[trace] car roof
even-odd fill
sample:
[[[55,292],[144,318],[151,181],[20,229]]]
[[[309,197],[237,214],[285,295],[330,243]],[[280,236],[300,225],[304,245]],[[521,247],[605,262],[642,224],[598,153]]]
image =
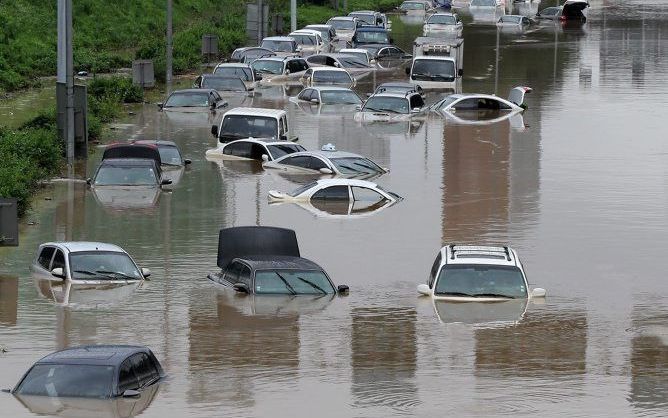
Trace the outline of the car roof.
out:
[[[345,158],[349,158],[353,157],[358,158],[367,158],[358,154],[342,151],[330,151],[317,150],[313,151],[303,151],[289,154],[284,157],[303,156],[313,156],[322,157],[328,159]]]
[[[231,115],[236,115],[261,116],[268,117],[279,118],[287,114],[284,110],[264,108],[237,107],[232,109],[225,113],[224,117]]]
[[[235,62],[231,62],[233,63],[220,63],[216,65],[216,68],[221,67],[237,67],[250,68],[250,65],[245,63]],[[260,49],[264,49],[266,48],[262,48]],[[255,47],[258,48],[260,47]]]
[[[178,147],[178,146],[174,141],[164,140],[159,140],[145,139],[143,140],[136,140],[131,143],[133,143],[137,144],[154,145],[158,147],[158,148],[166,146],[173,147]]]
[[[331,179],[322,179],[316,180],[317,185],[320,186],[345,185],[348,186],[358,186],[370,188],[376,188],[378,184],[364,180],[344,178],[333,178]]]
[[[369,10],[356,10],[358,11],[353,11],[349,13],[349,15],[356,14],[373,14],[380,13],[375,11]]]
[[[266,255],[267,256],[244,256],[236,258],[248,264],[253,270],[276,269],[303,269],[314,270],[312,269],[323,271],[322,267],[312,261],[302,257]]]
[[[312,35],[317,36],[322,34],[318,31],[306,28],[302,28],[304,29],[301,29],[291,32],[290,35],[295,34],[299,34]]]
[[[52,353],[37,361],[36,364],[55,364],[78,365],[94,365],[117,366],[130,356],[137,353],[145,353],[149,355],[150,351],[147,347],[127,345],[88,345],[69,348]]]
[[[173,91],[170,95],[183,94],[190,94],[194,93],[203,94],[208,94],[213,91],[216,91],[213,89],[205,89],[193,88],[191,89],[182,89]]]
[[[386,82],[379,85],[378,84],[377,90],[378,88],[387,87],[400,87],[411,88],[415,89],[418,88],[418,85],[413,83],[405,82]]]
[[[406,99],[413,94],[419,95],[419,93],[410,91],[405,93],[390,92],[386,92],[384,91],[382,92],[376,93],[369,97],[369,99],[372,97],[390,97],[397,98]]]
[[[294,38],[287,36],[273,36],[271,37],[266,37],[262,39],[262,41],[266,40],[279,41],[294,41]]]
[[[147,158],[114,158],[110,159],[105,159],[100,162],[100,166],[117,166],[121,167],[134,166],[151,166],[155,168],[156,164],[155,160]]]
[[[451,57],[443,56],[431,56],[419,55],[421,56],[414,57],[413,60],[424,60],[443,61],[455,61],[455,58]]]
[[[322,28],[331,29],[332,27],[332,25],[322,24],[309,24],[304,27],[305,29],[314,28]]]
[[[383,27],[368,25],[364,25],[357,28],[357,31],[361,31],[378,32],[387,32],[387,29],[383,28]]]
[[[319,67],[314,67],[308,68],[315,72],[318,71],[318,72],[327,71],[342,72],[349,73],[346,69],[334,67],[326,66],[323,66]]]
[[[443,257],[442,263],[450,265],[453,264],[482,264],[493,265],[512,266],[519,267],[519,262],[516,251],[507,246],[488,246],[466,245],[457,245],[451,244],[445,246],[441,249]]]
[[[322,90],[329,91],[349,91],[354,93],[354,91],[349,88],[337,86],[328,86],[324,85],[326,86],[318,86],[308,87],[304,88],[304,90],[309,89],[311,89],[319,91],[324,91]]]
[[[329,19],[330,20],[355,20],[356,18],[352,16],[336,16]]]
[[[368,54],[369,52],[368,50],[361,48],[342,48],[344,49],[340,49],[339,52],[341,55],[345,55],[347,53],[363,53]]]
[[[284,63],[287,59],[300,58],[302,57],[286,57],[272,56],[268,56],[270,57],[265,57],[259,58],[253,61],[253,62],[260,61],[274,61]]]
[[[117,252],[126,253],[122,248],[116,245],[112,244],[99,242],[79,241],[56,241],[54,242],[47,242],[42,244],[42,246],[57,246],[62,247],[66,249],[70,252],[92,251],[96,251]]]
[[[289,144],[294,145],[300,145],[294,143],[290,141],[277,141],[271,138],[243,138],[245,139],[240,139],[228,142],[223,147],[223,148],[231,144],[242,142],[248,142],[261,144],[266,146],[275,145],[285,145]]]

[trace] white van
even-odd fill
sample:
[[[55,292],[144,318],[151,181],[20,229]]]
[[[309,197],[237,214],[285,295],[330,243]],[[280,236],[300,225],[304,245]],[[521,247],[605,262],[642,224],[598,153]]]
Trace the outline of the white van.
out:
[[[217,139],[219,143],[225,143],[240,139],[251,138],[262,138],[271,139],[275,141],[295,141],[298,139],[291,135],[289,128],[287,117],[287,113],[283,110],[260,108],[253,108],[239,107],[229,110],[222,118],[220,125],[213,125],[211,128],[212,135]]]

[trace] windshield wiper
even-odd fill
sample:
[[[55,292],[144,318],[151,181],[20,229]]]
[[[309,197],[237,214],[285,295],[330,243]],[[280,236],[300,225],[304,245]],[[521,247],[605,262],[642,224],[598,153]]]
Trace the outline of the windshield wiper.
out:
[[[357,162],[353,162],[353,164],[363,167],[369,170],[371,170],[371,173],[378,172],[380,172],[374,168],[375,167],[370,166]]]
[[[451,296],[460,296],[471,297],[475,295],[459,292],[444,292],[441,294]]]
[[[98,276],[98,273],[92,272],[93,271],[83,270],[74,270],[73,272],[77,273],[81,273],[93,276]]]
[[[124,273],[120,272],[106,271],[98,270],[95,272],[108,275],[117,275],[130,280],[138,280],[138,278],[128,275]]]
[[[312,282],[308,280],[298,276],[296,276],[297,278],[298,279],[306,283],[324,294],[327,294],[327,292],[319,286]]]
[[[281,280],[285,285],[291,293],[292,295],[296,295],[297,293],[294,289],[288,282],[280,273],[276,272],[274,272]]]
[[[480,294],[475,294],[471,296],[478,297],[501,297],[506,298],[513,299],[516,297],[512,296],[500,294],[490,293],[478,293]]]

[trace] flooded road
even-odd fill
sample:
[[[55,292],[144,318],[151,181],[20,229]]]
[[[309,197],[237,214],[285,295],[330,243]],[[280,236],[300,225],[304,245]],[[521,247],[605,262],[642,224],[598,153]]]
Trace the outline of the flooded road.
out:
[[[521,125],[507,120],[477,125],[435,115],[392,124],[359,125],[351,113],[339,114],[289,104],[282,86],[262,90],[253,98],[230,98],[231,105],[284,108],[300,143],[312,150],[332,141],[339,149],[367,155],[391,171],[377,182],[406,199],[378,213],[346,219],[318,216],[295,205],[268,205],[268,189],[290,191],[298,185],[249,163],[207,162],[203,153],[216,144],[208,131],[216,118],[205,114],[166,114],[147,104],[116,130],[118,139],[160,138],[176,141],[192,162],[171,192],[145,197],[143,205],[123,210],[101,200],[82,185],[56,184],[28,219],[38,224],[25,227],[19,249],[0,249],[0,347],[0,387],[9,389],[35,360],[56,349],[82,344],[137,343],[151,347],[169,376],[149,405],[131,405],[145,417],[238,416],[343,417],[434,416],[447,409],[453,416],[668,416],[668,285],[664,252],[668,245],[668,148],[664,129],[668,97],[668,8],[659,1],[593,1],[587,24],[577,29],[543,24],[522,33],[500,32],[497,67],[497,29],[463,10],[465,47],[464,91],[505,94],[517,84],[533,87]],[[295,229],[303,255],[321,264],[337,284],[350,285],[350,296],[323,300],[238,297],[219,290],[205,276],[216,269],[217,236],[222,226],[269,225]],[[496,305],[437,303],[416,296],[416,285],[425,281],[437,250],[447,243],[508,243],[519,251],[531,284],[548,289],[545,303],[510,302]],[[61,290],[36,286],[28,270],[38,244],[52,240],[92,240],[119,244],[153,273],[151,280],[127,293],[93,294],[80,290],[66,307],[54,302]],[[91,407],[46,402],[25,406],[8,394],[0,394],[2,416],[33,416],[32,412],[67,416]],[[421,26],[394,16],[394,41],[408,51]],[[363,94],[382,81],[406,78],[402,68],[370,75],[357,86]],[[96,415],[127,416],[132,409],[119,402],[95,405]],[[88,164],[91,175],[100,155]],[[440,96],[429,93],[428,103]]]

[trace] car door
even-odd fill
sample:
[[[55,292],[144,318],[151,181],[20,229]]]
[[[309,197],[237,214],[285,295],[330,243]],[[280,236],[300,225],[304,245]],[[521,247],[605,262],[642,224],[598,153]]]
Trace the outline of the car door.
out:
[[[119,368],[118,382],[118,386],[117,393],[121,395],[128,390],[139,390],[139,381],[134,371],[131,357],[122,362]]]
[[[145,353],[137,353],[130,358],[134,372],[139,384],[139,388],[143,389],[155,383],[160,379],[160,375],[158,369],[149,356]]]
[[[251,159],[252,142],[242,141],[226,145],[223,150],[223,154],[228,156],[246,159]]]
[[[298,100],[305,102],[310,102],[312,97],[311,97],[313,90],[314,89],[306,88],[308,89],[304,89],[298,96]]]
[[[46,275],[51,276],[51,271],[50,266],[56,249],[51,246],[43,246],[37,258],[37,264],[36,268],[38,273]]]
[[[310,167],[311,165],[311,159],[314,157],[306,156],[295,156],[289,157],[283,160],[281,164],[282,164],[284,169],[297,173],[306,174],[314,174]]]
[[[354,186],[350,188],[353,199],[351,211],[351,214],[369,212],[373,211],[382,207],[388,203],[386,197],[372,189],[364,187]]]

